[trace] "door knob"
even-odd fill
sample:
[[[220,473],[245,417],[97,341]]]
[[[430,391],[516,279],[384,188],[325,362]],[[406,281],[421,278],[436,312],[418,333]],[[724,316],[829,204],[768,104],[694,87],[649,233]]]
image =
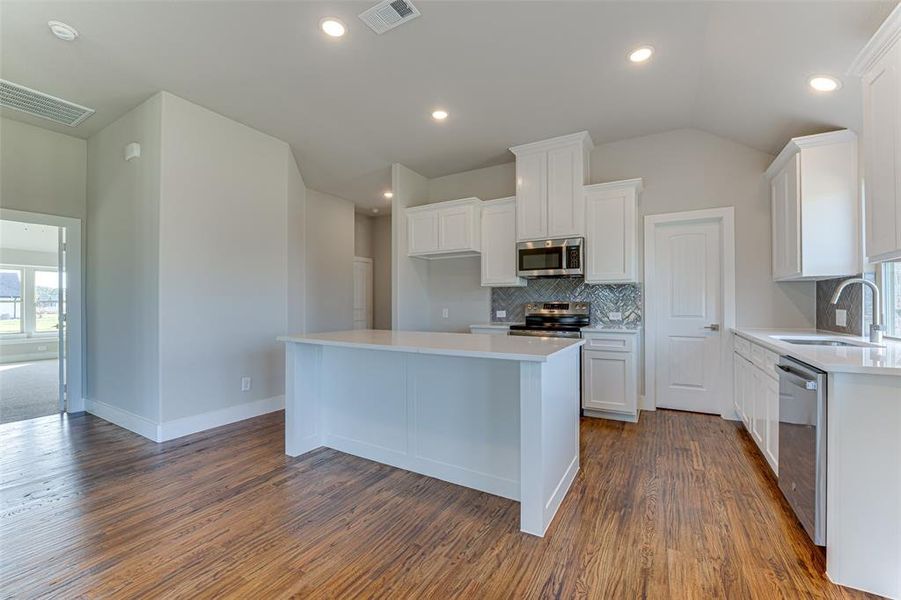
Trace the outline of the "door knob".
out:
[[[712,324],[704,327],[702,328],[712,331],[719,331],[720,329],[720,325],[718,324]]]

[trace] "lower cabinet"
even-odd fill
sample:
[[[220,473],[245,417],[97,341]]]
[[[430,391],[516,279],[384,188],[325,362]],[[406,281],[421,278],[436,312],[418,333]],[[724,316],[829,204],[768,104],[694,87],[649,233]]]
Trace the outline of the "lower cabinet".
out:
[[[774,370],[765,368],[774,363],[777,357],[771,351],[742,339],[742,343],[736,343],[733,355],[734,383],[734,406],[737,414],[773,471],[778,474],[779,400],[779,382]]]
[[[497,325],[470,325],[470,332],[474,334],[504,335],[508,335],[509,331],[509,326]]]
[[[582,354],[582,408],[586,416],[598,417],[637,422],[638,416],[638,334],[593,332],[582,334],[586,341]]]

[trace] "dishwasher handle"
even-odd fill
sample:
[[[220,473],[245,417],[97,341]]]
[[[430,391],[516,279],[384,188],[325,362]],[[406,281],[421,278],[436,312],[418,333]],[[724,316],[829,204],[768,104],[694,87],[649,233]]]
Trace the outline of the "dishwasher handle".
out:
[[[818,386],[817,381],[808,379],[792,369],[783,365],[776,365],[776,368],[780,377],[780,379],[784,377],[791,383],[807,390],[817,390]]]

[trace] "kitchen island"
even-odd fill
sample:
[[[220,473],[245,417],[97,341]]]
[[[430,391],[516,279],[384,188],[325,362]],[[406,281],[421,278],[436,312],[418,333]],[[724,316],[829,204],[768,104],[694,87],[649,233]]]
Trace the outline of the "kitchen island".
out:
[[[286,454],[296,457],[322,446],[521,502],[520,527],[523,532],[543,536],[579,469],[580,339],[534,338],[466,334],[363,330],[279,337],[286,345]]]

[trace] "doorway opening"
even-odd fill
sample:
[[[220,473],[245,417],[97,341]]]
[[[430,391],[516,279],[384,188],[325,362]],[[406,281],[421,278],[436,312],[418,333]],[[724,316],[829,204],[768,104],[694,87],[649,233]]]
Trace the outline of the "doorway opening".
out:
[[[67,412],[80,412],[83,408],[81,389],[81,373],[80,298],[74,304],[79,311],[76,326],[77,340],[70,339],[72,292],[80,293],[80,285],[68,285],[74,278],[80,281],[80,225],[79,220],[2,210],[0,214],[0,424],[16,422]],[[79,241],[74,264],[70,264],[69,246],[72,233]],[[71,385],[73,354],[78,372],[74,377],[75,389]]]

